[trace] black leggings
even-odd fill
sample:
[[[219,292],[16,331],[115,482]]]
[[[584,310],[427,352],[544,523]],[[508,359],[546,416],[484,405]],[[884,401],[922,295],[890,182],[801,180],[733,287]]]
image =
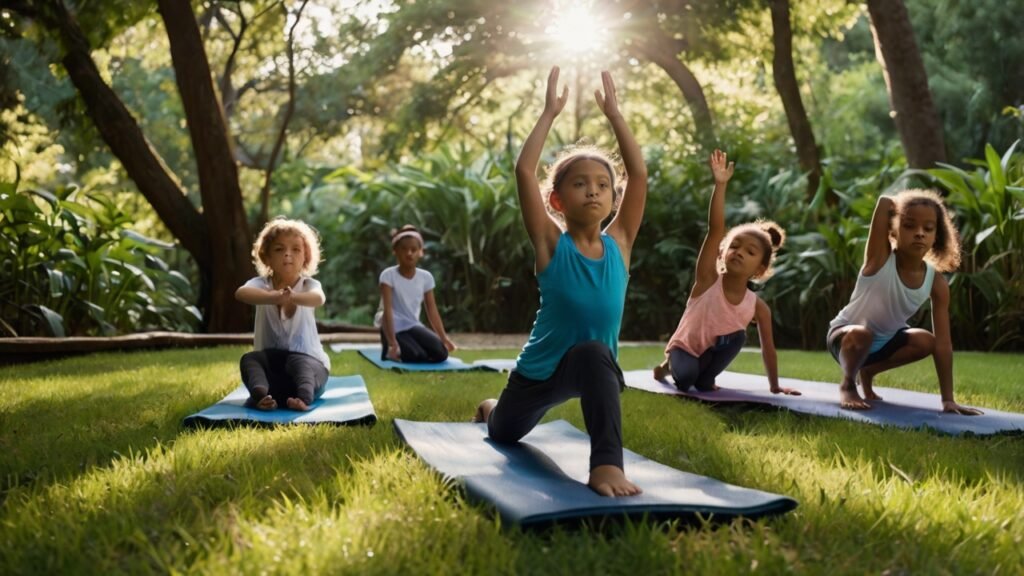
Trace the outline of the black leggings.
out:
[[[265,349],[260,351],[252,351],[243,355],[240,362],[242,380],[250,393],[250,397],[245,404],[253,406],[269,394],[282,405],[285,399],[295,397],[309,405],[323,394],[329,371],[318,359],[306,354],[280,349]]]
[[[700,357],[696,357],[680,348],[673,348],[670,352],[669,357],[670,367],[676,387],[683,392],[693,386],[699,391],[709,391],[714,389],[716,377],[727,367],[740,351],[745,342],[746,337],[744,329],[717,338],[716,343],[706,350]]]
[[[606,464],[623,468],[620,393],[624,386],[623,375],[609,348],[601,342],[589,341],[575,345],[566,352],[553,374],[543,381],[526,378],[514,371],[510,374],[507,385],[488,419],[488,434],[493,441],[501,443],[515,443],[532,430],[549,409],[571,398],[580,397],[586,427],[591,439],[590,469]]]
[[[436,334],[421,324],[395,334],[400,348],[401,361],[408,363],[435,363],[444,362],[448,357],[448,350]],[[381,330],[382,355],[381,360],[387,360],[388,344],[384,331]]]

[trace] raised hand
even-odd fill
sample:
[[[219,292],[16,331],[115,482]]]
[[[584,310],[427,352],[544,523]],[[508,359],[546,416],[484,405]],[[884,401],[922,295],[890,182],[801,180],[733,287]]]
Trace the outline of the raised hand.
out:
[[[560,70],[558,66],[553,66],[549,74],[545,102],[544,114],[549,114],[553,117],[557,116],[564,108],[568,99],[568,85],[564,86],[561,96],[558,95],[557,87]]]
[[[712,171],[715,183],[718,184],[726,184],[731,178],[734,171],[734,162],[728,162],[727,154],[716,148],[709,158],[709,165]]]
[[[595,98],[599,108],[609,119],[621,116],[618,105],[616,90],[612,77],[608,71],[602,71],[603,95],[601,90],[595,90]]]

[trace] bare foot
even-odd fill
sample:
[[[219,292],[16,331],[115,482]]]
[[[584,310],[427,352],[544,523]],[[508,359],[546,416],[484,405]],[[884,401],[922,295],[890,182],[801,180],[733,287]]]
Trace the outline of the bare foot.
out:
[[[862,369],[858,375],[858,383],[862,386],[864,398],[867,400],[882,400],[882,398],[873,391],[872,383],[874,375],[866,373],[866,371]]]
[[[840,403],[842,408],[856,410],[864,410],[869,409],[872,407],[861,398],[857,391],[855,383],[849,381],[845,380],[840,386]]]
[[[613,465],[600,465],[591,470],[588,486],[600,495],[609,497],[639,495],[643,491],[627,479],[622,469]]]
[[[490,415],[497,403],[496,399],[491,398],[483,401],[479,404],[471,421],[477,423],[486,423]]]
[[[666,378],[670,373],[670,369],[667,361],[653,368],[653,376],[655,380],[663,382],[667,379]]]
[[[260,410],[267,411],[273,410],[277,408],[277,404],[275,399],[271,395],[267,395],[262,398],[256,403],[255,408]]]
[[[312,409],[302,400],[296,397],[286,399],[286,406],[292,410],[301,411],[308,411]]]

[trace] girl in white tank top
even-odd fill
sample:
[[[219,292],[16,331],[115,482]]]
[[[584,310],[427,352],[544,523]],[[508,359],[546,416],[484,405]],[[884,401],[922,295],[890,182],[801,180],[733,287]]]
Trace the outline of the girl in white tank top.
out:
[[[850,409],[870,409],[870,401],[882,400],[872,388],[872,380],[878,373],[934,355],[943,411],[967,415],[981,414],[979,410],[960,406],[953,400],[952,351],[949,321],[949,286],[944,276],[934,273],[953,271],[959,264],[960,247],[958,234],[939,194],[929,190],[906,190],[893,197],[880,196],[873,215],[863,265],[850,301],[831,322],[826,340],[828,348],[843,370],[840,392],[840,406]],[[932,325],[934,332],[908,327],[907,321],[929,298],[932,303]],[[863,388],[864,398],[857,391],[858,380]]]

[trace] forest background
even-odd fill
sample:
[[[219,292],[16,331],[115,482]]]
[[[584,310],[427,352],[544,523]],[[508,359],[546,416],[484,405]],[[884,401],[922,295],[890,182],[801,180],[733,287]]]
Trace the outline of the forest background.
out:
[[[275,214],[303,219],[321,232],[325,257],[319,277],[328,295],[323,320],[368,325],[378,304],[377,274],[392,262],[388,230],[410,222],[425,230],[427,259],[446,326],[455,331],[525,332],[538,304],[531,249],[519,218],[512,170],[519,147],[543,104],[543,82],[551,65],[560,65],[572,96],[549,141],[547,156],[580,141],[613,148],[612,133],[591,99],[602,69],[609,69],[618,82],[622,109],[644,150],[650,178],[646,215],[632,260],[622,338],[659,340],[671,333],[683,309],[705,225],[711,180],[705,157],[718,146],[738,165],[728,196],[729,225],[761,217],[778,220],[790,233],[775,275],[760,292],[773,308],[779,346],[821,349],[827,323],[850,296],[861,262],[870,214],[878,195],[913,186],[934,187],[946,195],[964,240],[964,264],[950,276],[955,346],[986,350],[1024,350],[1024,155],[1016,144],[1024,134],[1024,42],[1017,26],[1022,0],[811,0],[791,3],[787,0],[523,0],[512,4],[473,0],[131,1],[5,0],[0,6],[0,323],[1,335],[104,335],[151,330],[242,332],[251,330],[251,311],[232,299],[235,288],[254,274],[249,251],[254,233]],[[914,321],[928,326],[927,309]]]

